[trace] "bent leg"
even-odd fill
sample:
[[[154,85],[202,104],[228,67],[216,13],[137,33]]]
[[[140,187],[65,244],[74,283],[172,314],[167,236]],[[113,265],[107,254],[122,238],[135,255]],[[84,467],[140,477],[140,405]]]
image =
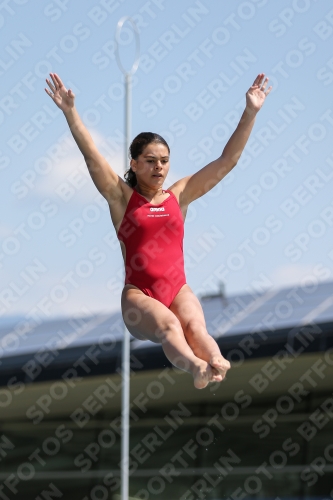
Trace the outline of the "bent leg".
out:
[[[208,363],[204,360],[197,357],[188,344],[185,338],[180,322],[176,317],[168,308],[158,301],[145,295],[142,291],[131,285],[126,285],[122,294],[122,311],[125,324],[130,333],[135,337],[141,340],[146,339],[161,344],[165,354],[171,363],[178,368],[186,371],[192,374],[194,378],[194,384],[196,388],[205,388],[210,381],[217,381],[218,376]]]
[[[171,304],[170,309],[178,319],[184,332],[185,338],[196,356],[204,360],[219,371],[223,380],[227,371],[230,367],[230,363],[223,357],[215,340],[211,337],[207,331],[205,320],[201,304],[188,285],[184,285]]]

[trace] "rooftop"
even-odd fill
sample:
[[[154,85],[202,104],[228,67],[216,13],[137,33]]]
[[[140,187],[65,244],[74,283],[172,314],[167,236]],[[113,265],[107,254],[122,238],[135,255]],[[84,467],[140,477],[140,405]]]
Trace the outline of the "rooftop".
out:
[[[327,348],[333,338],[333,282],[313,283],[290,288],[262,291],[257,293],[237,295],[228,297],[219,294],[202,297],[201,301],[209,333],[216,338],[224,354],[238,346],[242,338],[252,336],[261,347],[251,354],[256,357],[271,355],[277,347],[274,343],[284,344],[294,337],[297,329],[310,325],[322,325],[316,331],[316,342],[312,343],[311,350],[321,350]],[[50,372],[48,376],[56,377],[56,373],[49,375],[57,366],[63,369],[91,350],[89,362],[92,367],[99,365],[99,369],[106,373],[111,373],[119,368],[121,363],[121,347],[124,328],[121,313],[107,314],[87,317],[55,319],[43,322],[21,318],[10,321],[8,317],[0,322],[0,374],[5,377],[27,365],[34,359],[36,367],[38,363]],[[148,341],[140,341],[132,338],[131,348],[137,359],[141,360],[144,369],[158,368],[158,363],[164,363],[165,359],[161,347]],[[99,363],[93,361],[99,351]],[[259,333],[265,331],[265,336]],[[93,346],[97,346],[94,352]],[[268,340],[263,342],[264,337]]]

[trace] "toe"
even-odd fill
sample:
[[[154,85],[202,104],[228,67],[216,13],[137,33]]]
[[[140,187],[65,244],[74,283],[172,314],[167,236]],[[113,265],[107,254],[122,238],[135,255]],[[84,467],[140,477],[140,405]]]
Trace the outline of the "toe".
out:
[[[210,365],[215,368],[221,373],[225,375],[225,374],[230,368],[231,367],[230,362],[221,356],[215,356],[211,358]]]
[[[223,377],[222,378],[222,374],[216,369],[217,368],[211,367],[211,377],[210,381],[219,382],[221,382]]]

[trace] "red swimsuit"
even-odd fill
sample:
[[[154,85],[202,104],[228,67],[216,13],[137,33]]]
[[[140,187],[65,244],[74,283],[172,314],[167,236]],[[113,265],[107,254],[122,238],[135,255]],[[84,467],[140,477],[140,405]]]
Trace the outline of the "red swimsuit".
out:
[[[126,248],[126,257],[125,266],[126,272],[125,283],[134,285],[147,295],[159,301],[169,308],[172,302],[182,286],[186,283],[184,268],[183,246],[184,226],[184,220],[177,199],[171,191],[167,190],[169,197],[157,205],[152,205],[134,189],[130,199],[122,222],[118,232],[118,239],[123,242]]]

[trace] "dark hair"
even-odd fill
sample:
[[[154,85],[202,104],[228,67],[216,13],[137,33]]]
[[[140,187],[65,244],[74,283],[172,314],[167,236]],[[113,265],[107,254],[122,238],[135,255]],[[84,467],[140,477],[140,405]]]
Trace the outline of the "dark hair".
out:
[[[160,143],[167,147],[169,153],[170,153],[170,149],[167,143],[163,137],[156,133],[148,132],[142,132],[134,138],[129,148],[129,158],[136,160],[143,151],[146,146],[152,143]],[[130,168],[124,174],[125,181],[130,187],[134,188],[137,184],[137,180],[135,172]]]

